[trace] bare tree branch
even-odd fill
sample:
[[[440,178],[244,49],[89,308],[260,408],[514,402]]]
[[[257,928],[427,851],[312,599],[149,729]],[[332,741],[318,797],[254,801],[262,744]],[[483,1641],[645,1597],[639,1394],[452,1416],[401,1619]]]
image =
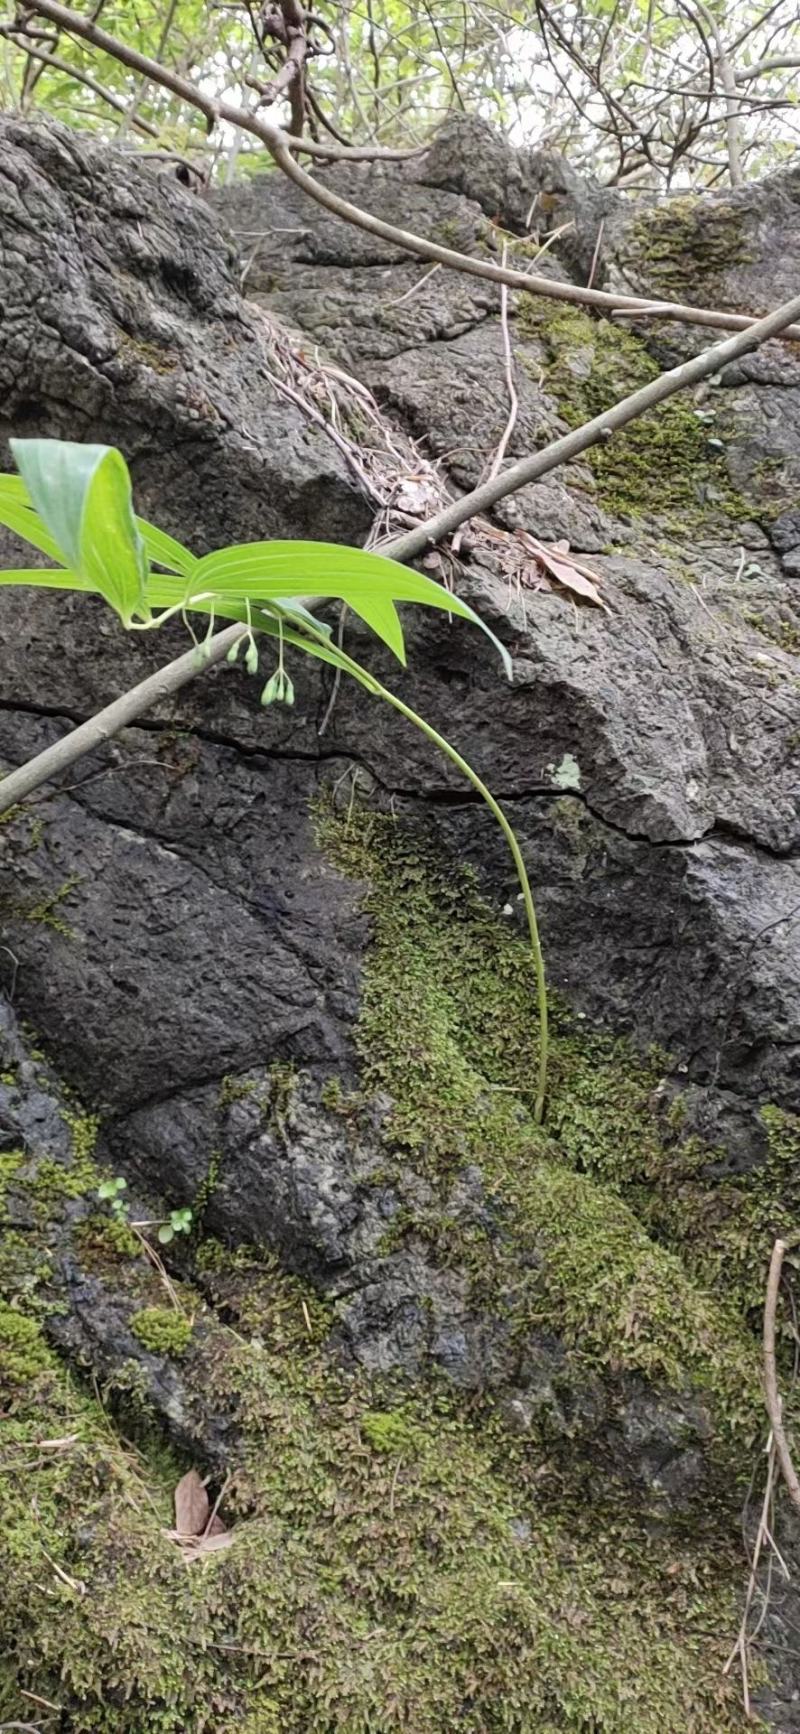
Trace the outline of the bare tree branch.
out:
[[[330,186],[311,177],[294,159],[292,151],[299,148],[330,159],[353,160],[358,153],[291,137],[270,123],[226,101],[215,102],[190,81],[138,52],[54,0],[37,0],[31,8],[135,70],[143,72],[205,115],[210,130],[219,117],[261,139],[282,171],[316,201],[343,220],[419,256],[469,274],[535,294],[610,311],[652,312],[653,304],[638,297],[623,296],[507,269],[482,259],[466,255],[383,221],[340,197]],[[726,330],[747,331],[754,321],[747,316],[673,303],[659,302],[658,318]],[[799,340],[800,327],[789,326],[782,335]],[[363,161],[376,153],[361,152]]]
[[[778,70],[800,68],[800,55],[783,55],[764,59],[749,67],[739,70],[735,75],[735,84],[743,84],[753,79]]]
[[[262,91],[262,102],[272,104],[282,93],[288,93],[291,105],[291,134],[299,139],[303,134],[306,108],[305,93],[305,64],[308,47],[306,13],[299,0],[280,0],[280,10],[265,12],[262,22],[263,36],[270,36],[282,43],[286,50],[285,58],[274,79]]]
[[[742,185],[744,178],[741,159],[742,143],[740,117],[740,108],[736,93],[734,68],[727,54],[721,29],[717,20],[706,5],[704,0],[693,1],[714,39],[717,65],[725,96],[726,128],[730,180],[733,186]]]
[[[741,333],[727,339],[661,376],[570,434],[477,487],[422,524],[382,545],[381,552],[401,562],[410,561],[470,519],[489,510],[497,501],[565,463],[680,390],[721,370],[726,364],[781,333],[800,312],[800,295]],[[178,691],[204,669],[220,661],[248,628],[237,623],[216,634],[204,645],[200,656],[196,647],[151,676],[49,748],[0,781],[0,813],[27,797],[33,790],[106,741],[160,701]],[[765,1318],[765,1358],[767,1342]]]
[[[118,113],[127,119],[128,124],[147,137],[159,139],[161,135],[157,126],[136,114],[131,113],[123,99],[108,89],[87,73],[58,56],[26,41],[21,41],[13,25],[0,24],[0,36],[10,41],[16,46],[23,48],[28,58],[61,72],[85,86]]]

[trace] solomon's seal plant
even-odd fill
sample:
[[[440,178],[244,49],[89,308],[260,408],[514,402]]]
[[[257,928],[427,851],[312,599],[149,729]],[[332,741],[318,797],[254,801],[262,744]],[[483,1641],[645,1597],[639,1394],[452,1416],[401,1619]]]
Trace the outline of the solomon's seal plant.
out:
[[[522,891],[537,982],[540,1026],[536,1119],[543,1115],[547,1064],[547,1006],[543,963],[531,890],[517,839],[505,814],[477,773],[448,741],[332,639],[329,627],[313,615],[314,605],[334,599],[351,608],[404,665],[407,657],[397,603],[418,603],[466,619],[486,631],[511,678],[511,662],[506,650],[467,603],[429,578],[379,554],[323,542],[279,540],[238,544],[198,557],[172,537],[134,514],[130,475],[122,454],[112,447],[39,439],[11,441],[19,475],[0,475],[0,522],[53,561],[53,566],[0,571],[0,584],[76,591],[103,597],[128,631],[150,632],[177,615],[183,617],[195,642],[198,673],[211,656],[216,621],[240,623],[227,654],[232,661],[243,648],[247,672],[257,675],[266,642],[277,647],[277,665],[262,688],[261,703],[293,703],[294,689],[284,661],[289,648],[314,657],[347,674],[403,715],[453,762],[490,807],[508,842]],[[198,639],[191,621],[205,619],[206,633]]]

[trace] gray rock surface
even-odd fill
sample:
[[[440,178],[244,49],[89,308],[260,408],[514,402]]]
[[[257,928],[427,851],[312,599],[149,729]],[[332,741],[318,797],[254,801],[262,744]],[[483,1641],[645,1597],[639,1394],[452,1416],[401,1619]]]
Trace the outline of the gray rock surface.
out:
[[[586,474],[528,490],[516,509],[540,535],[623,536],[613,552],[595,556],[611,616],[550,593],[510,594],[507,578],[467,564],[462,585],[510,642],[516,665],[511,689],[468,629],[428,617],[408,620],[411,657],[403,695],[454,737],[517,817],[540,896],[551,972],[582,1008],[663,1043],[698,1079],[798,1104],[798,659],[751,623],[778,614],[790,645],[797,601],[762,533],[749,562],[716,526],[687,537],[649,521],[610,528]],[[314,854],[306,808],[320,782],[355,762],[378,794],[424,805],[443,837],[469,853],[504,897],[510,885],[500,845],[430,748],[358,691],[341,694],[322,742],[317,731],[327,696],[316,670],[299,669],[296,709],[261,713],[238,672],[196,685],[165,717],[194,735],[155,744],[165,770],[122,775],[118,763],[77,791],[36,849],[10,859],[6,907],[35,906],[74,876],[64,907],[84,940],[71,949],[49,930],[11,914],[21,1002],[84,1091],[125,1106],[255,1060],[257,1044],[315,1066],[347,1056],[359,942],[355,895]],[[207,204],[174,183],[61,132],[3,123],[4,433],[44,431],[118,440],[130,457],[141,507],[200,546],[255,533],[363,535],[368,510],[337,447],[271,386],[259,321],[238,293],[238,265]],[[496,290],[476,280],[439,273],[403,302],[418,265],[317,210],[274,174],[224,196],[229,228],[258,238],[246,284],[366,381],[464,483],[473,480],[505,420]],[[18,592],[3,597],[2,749],[12,761],[109,696],[162,656],[162,645],[123,638],[111,621],[78,605]],[[369,205],[435,233],[453,225],[462,246],[484,244],[499,183],[535,192],[532,167],[470,151],[462,128],[440,142],[421,171],[336,169],[332,179]],[[759,362],[776,376],[729,387],[764,463],[791,440],[793,350],[771,345]],[[558,411],[523,366],[519,450],[558,424]],[[758,192],[759,232],[769,245],[797,190],[791,173]],[[110,1056],[134,1004],[154,1038],[110,1080]],[[125,915],[116,940],[104,927],[110,873],[123,875]],[[197,969],[191,909],[202,909],[220,941]],[[784,558],[795,547],[792,510],[771,531]],[[470,424],[482,448],[467,461],[452,455]],[[564,170],[565,197],[594,199]],[[755,263],[730,294],[756,293]],[[520,329],[522,361],[538,344]],[[264,977],[272,983],[268,1012],[260,1010]],[[105,1031],[89,1015],[101,996]]]

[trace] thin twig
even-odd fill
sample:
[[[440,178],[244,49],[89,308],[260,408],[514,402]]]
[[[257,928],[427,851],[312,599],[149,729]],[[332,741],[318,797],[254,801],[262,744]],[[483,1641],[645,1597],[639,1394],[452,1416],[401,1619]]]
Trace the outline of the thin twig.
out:
[[[764,1309],[763,1350],[765,1397],[779,1463],[785,1484],[793,1505],[800,1511],[800,1482],[795,1471],[782,1419],[782,1405],[778,1388],[775,1339],[775,1320],[777,1299],[786,1247],[786,1243],[779,1239],[774,1244],[770,1265]]]
[[[335,707],[341,682],[342,668],[337,666],[334,672],[334,677],[329,698],[317,731],[319,739],[327,732]],[[339,613],[337,632],[337,647],[340,652],[343,648],[345,620],[348,612],[346,603],[342,603]]]
[[[73,1577],[69,1574],[42,1548],[42,1555],[62,1583],[76,1593],[82,1596],[86,1594],[86,1586],[84,1582]]]
[[[62,1713],[62,1707],[47,1699],[29,1690],[24,1689],[20,1687],[20,1695],[31,1700],[31,1701],[57,1713]]]
[[[221,1488],[210,1511],[206,1524],[202,1533],[202,1540],[210,1534],[212,1526],[224,1499],[234,1478],[234,1472],[230,1471],[226,1476]]]
[[[742,1675],[743,1699],[745,1714],[749,1718],[751,1714],[749,1683],[748,1647],[750,1642],[749,1625],[750,1613],[758,1581],[758,1569],[764,1541],[768,1534],[768,1520],[772,1495],[776,1455],[773,1434],[770,1441],[767,1457],[767,1477],[759,1523],[754,1544],[744,1608],[736,1641],[723,1668],[723,1674],[728,1675],[738,1655]]]
[[[605,218],[602,218],[599,225],[597,237],[593,253],[590,270],[587,282],[587,287],[592,288],[600,256],[605,226]]]
[[[407,290],[399,296],[388,301],[384,304],[386,308],[401,305],[411,299],[428,280],[441,269],[441,264],[435,264],[428,270]]]
[[[127,123],[146,136],[158,140],[161,135],[157,126],[130,111],[122,99],[80,68],[65,61],[60,57],[25,42],[13,25],[1,25],[0,37],[7,39],[14,46],[23,48],[28,58],[62,73],[84,86],[123,117]]]
[[[503,284],[501,288],[500,313],[504,355],[505,378],[509,399],[509,410],[506,423],[487,477],[488,481],[494,479],[501,470],[505,455],[517,421],[519,401],[514,379],[514,361],[510,336],[508,312],[509,293],[507,285]],[[507,243],[503,243],[502,262],[505,267],[507,257]]]
[[[184,1317],[186,1316],[185,1309],[182,1305],[162,1260],[151,1243],[135,1223],[129,1223],[129,1227],[141,1245],[146,1255],[159,1277],[176,1311]]]

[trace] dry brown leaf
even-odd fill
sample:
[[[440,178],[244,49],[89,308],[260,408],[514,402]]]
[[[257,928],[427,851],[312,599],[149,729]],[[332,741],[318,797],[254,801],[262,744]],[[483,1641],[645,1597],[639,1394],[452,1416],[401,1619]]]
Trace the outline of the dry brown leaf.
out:
[[[601,582],[599,576],[576,561],[569,551],[568,543],[562,542],[552,546],[542,543],[527,532],[517,530],[516,535],[549,577],[561,588],[577,595],[610,613],[610,608],[598,591],[597,584]]]
[[[197,1471],[189,1470],[176,1485],[174,1496],[176,1533],[180,1536],[197,1537],[202,1535],[208,1522],[210,1506],[207,1491]]]
[[[190,1537],[173,1532],[168,1532],[171,1538],[179,1544],[184,1560],[190,1564],[230,1545],[234,1538],[233,1531],[223,1530],[219,1533],[211,1533],[204,1535]]]

